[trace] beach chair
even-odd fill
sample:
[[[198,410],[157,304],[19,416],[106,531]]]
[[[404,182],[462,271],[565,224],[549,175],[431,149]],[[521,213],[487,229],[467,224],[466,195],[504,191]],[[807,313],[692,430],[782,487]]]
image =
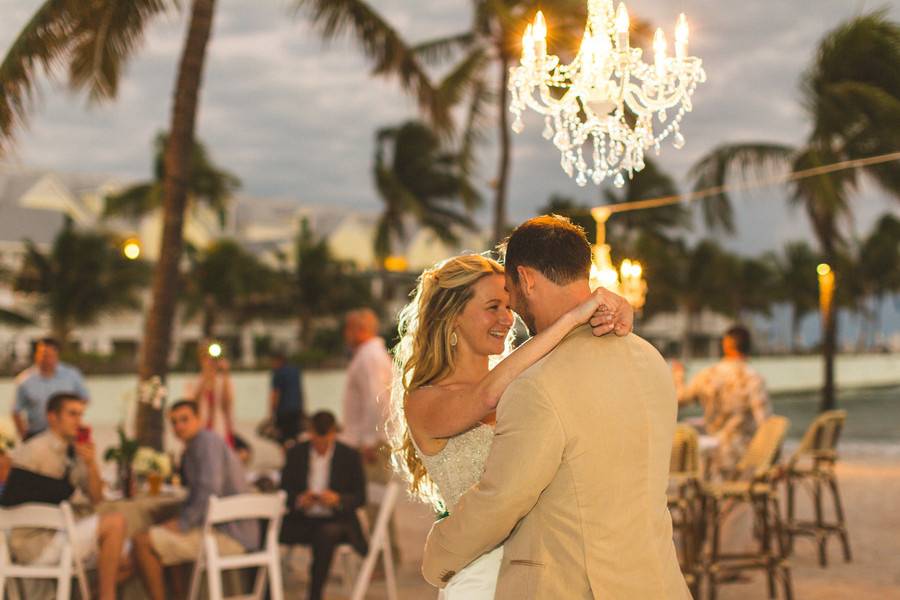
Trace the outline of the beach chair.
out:
[[[832,410],[820,414],[812,423],[802,438],[800,445],[787,462],[783,475],[786,483],[787,509],[786,529],[789,536],[788,546],[792,549],[795,537],[810,536],[816,538],[819,554],[819,562],[822,567],[827,566],[827,541],[830,536],[837,535],[841,540],[845,562],[850,562],[852,558],[838,484],[834,469],[837,458],[837,446],[846,418],[846,410]],[[814,520],[800,520],[796,516],[795,491],[802,486],[806,488],[813,502]],[[834,521],[827,521],[824,515],[823,501],[826,487],[830,490],[834,509]]]
[[[789,425],[789,419],[779,416],[771,416],[761,424],[736,468],[737,479],[715,483],[706,483],[702,487],[706,525],[709,547],[700,567],[709,599],[715,599],[723,573],[738,574],[748,570],[764,570],[767,574],[769,598],[776,598],[776,581],[781,580],[784,599],[789,600],[793,598],[791,575],[787,557],[786,536],[781,518],[776,485],[777,470],[774,466]],[[725,553],[721,551],[721,523],[739,503],[749,504],[754,512],[759,550],[751,553]]]
[[[206,520],[203,530],[203,543],[193,571],[189,600],[198,600],[202,572],[206,569],[210,600],[223,600],[222,571],[258,567],[252,594],[240,598],[262,600],[268,578],[269,596],[272,600],[282,600],[284,595],[278,540],[286,498],[284,490],[273,494],[254,493],[233,495],[223,498],[210,496]],[[259,551],[229,556],[220,556],[215,535],[215,526],[227,522],[263,519],[268,520],[264,546]]]
[[[681,557],[681,568],[692,592],[696,596],[698,580],[697,565],[701,548],[701,500],[700,496],[701,472],[698,435],[695,428],[686,424],[679,424],[675,431],[670,462],[668,507],[672,516],[673,528],[678,537]]]
[[[56,600],[69,600],[71,592],[71,579],[76,577],[81,598],[89,600],[90,593],[83,565],[74,547],[74,519],[71,507],[67,501],[58,505],[30,503],[8,508],[0,508],[0,599],[7,591],[13,600],[19,599],[18,589],[12,579],[51,579],[57,582]],[[9,548],[9,536],[14,528],[34,528],[54,530],[63,532],[65,537],[61,551],[59,564],[54,565],[32,565],[15,563]],[[7,589],[7,583],[12,584]]]

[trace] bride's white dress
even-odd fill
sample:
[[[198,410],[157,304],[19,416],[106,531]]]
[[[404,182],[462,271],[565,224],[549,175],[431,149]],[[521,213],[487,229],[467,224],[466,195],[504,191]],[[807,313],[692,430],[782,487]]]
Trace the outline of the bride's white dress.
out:
[[[419,451],[419,455],[430,477],[437,486],[451,515],[456,504],[465,492],[481,478],[493,438],[493,428],[487,425],[480,424],[467,431],[450,438],[442,451],[430,457]],[[504,548],[500,546],[478,558],[456,574],[439,595],[439,600],[493,600]]]

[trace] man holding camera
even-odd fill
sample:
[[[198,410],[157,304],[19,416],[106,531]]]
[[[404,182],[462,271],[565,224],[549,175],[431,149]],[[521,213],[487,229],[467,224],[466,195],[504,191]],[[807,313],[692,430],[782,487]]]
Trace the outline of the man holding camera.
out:
[[[310,600],[321,600],[335,550],[339,544],[349,543],[361,554],[366,554],[367,546],[355,511],[364,505],[366,500],[366,484],[360,454],[352,448],[335,440],[337,429],[334,414],[321,410],[309,419],[309,440],[294,446],[288,450],[281,478],[281,486],[287,493],[287,513],[283,522],[280,538],[281,543],[311,545],[313,557],[310,572]]]

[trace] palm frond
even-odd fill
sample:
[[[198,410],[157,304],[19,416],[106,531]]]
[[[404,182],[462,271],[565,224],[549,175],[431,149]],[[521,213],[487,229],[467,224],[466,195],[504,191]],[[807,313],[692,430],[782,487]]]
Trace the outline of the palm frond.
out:
[[[69,82],[73,89],[87,88],[92,102],[114,98],[117,94],[120,77],[127,63],[142,43],[147,25],[152,18],[177,6],[174,0],[94,0],[84,3],[72,34],[74,39],[69,66]]]
[[[694,183],[693,187],[695,191],[724,187],[732,170],[737,170],[743,179],[750,179],[768,174],[774,169],[788,165],[796,152],[795,148],[785,145],[764,143],[723,144],[702,158],[690,170],[688,176]],[[733,211],[727,193],[723,190],[703,201],[703,214],[708,225],[712,227],[721,227],[728,231],[734,231]]]
[[[414,94],[420,107],[428,114],[433,124],[441,130],[452,127],[449,109],[441,104],[428,75],[412,50],[393,27],[368,3],[363,0],[294,0],[294,6],[297,11],[307,12],[311,22],[325,40],[332,40],[344,35],[351,34],[367,56],[373,60],[377,74],[389,74],[398,77],[404,89]]]
[[[105,199],[105,204],[103,214],[103,218],[120,217],[128,219],[134,219],[142,217],[160,206],[162,202],[162,185],[158,182],[144,183],[134,185],[114,194],[108,194]]]
[[[0,323],[8,326],[19,327],[34,325],[35,321],[30,317],[10,309],[0,308]]]
[[[0,133],[0,155],[7,150],[16,128],[26,124],[29,109],[37,89],[37,80],[40,68],[52,75],[61,64],[71,43],[74,24],[71,12],[73,0],[46,0],[34,14],[19,33],[0,64]]]
[[[481,80],[483,69],[487,61],[486,50],[481,46],[475,46],[441,81],[437,87],[437,95],[442,105],[449,107],[457,106],[463,97],[477,86]]]
[[[842,216],[852,221],[852,214],[848,200],[851,192],[857,187],[857,172],[851,169],[805,178],[795,182],[791,202],[802,206],[810,219],[814,231],[828,260],[832,260],[837,249],[846,243],[846,237],[839,228]],[[818,167],[835,162],[836,156],[826,149],[814,147],[806,147],[795,159],[793,166],[796,171]]]
[[[412,47],[412,52],[426,64],[433,66],[438,66],[443,64],[455,55],[458,51],[469,49],[475,41],[476,37],[473,32],[464,32],[439,38],[417,44]]]
[[[896,97],[900,97],[900,24],[888,19],[886,10],[879,10],[847,21],[826,35],[820,43],[815,61],[801,79],[801,89],[806,107],[815,123],[820,121],[823,115],[820,102],[827,87],[835,83],[853,81],[870,84],[884,89]],[[829,112],[824,111],[824,116],[832,117]]]

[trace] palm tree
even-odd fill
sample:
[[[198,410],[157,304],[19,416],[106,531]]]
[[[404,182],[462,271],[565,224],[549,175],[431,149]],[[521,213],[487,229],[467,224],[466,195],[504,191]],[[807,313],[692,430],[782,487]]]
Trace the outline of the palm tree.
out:
[[[199,201],[216,212],[219,218],[220,224],[224,225],[227,214],[228,201],[241,184],[237,176],[217,166],[212,160],[204,144],[195,139],[190,161],[188,188],[188,201]],[[163,183],[165,179],[165,150],[168,145],[168,135],[161,131],[154,141],[153,180],[132,185],[116,193],[107,195],[105,199],[104,217],[114,217],[137,218],[162,207],[163,193]]]
[[[691,173],[697,189],[721,185],[735,172],[748,174],[778,167],[801,170],[895,151],[900,145],[900,128],[889,124],[900,122],[900,25],[887,20],[884,12],[880,11],[851,20],[826,35],[820,44],[815,61],[803,77],[801,87],[804,108],[811,122],[810,132],[802,145],[797,147],[768,143],[726,144],[715,149],[696,164]],[[847,170],[796,180],[791,183],[791,202],[802,207],[809,218],[825,261],[835,265],[845,241],[842,226],[851,220],[849,199],[859,186],[860,174],[865,174],[891,195],[900,197],[900,170],[890,163],[865,167],[859,171]],[[823,330],[824,381],[821,408],[826,411],[834,407],[834,363],[838,325],[837,312],[831,311],[825,318]],[[727,195],[722,193],[707,204],[707,216],[729,225],[731,215]],[[837,285],[841,286],[846,273],[835,270]]]
[[[308,221],[303,219],[296,243],[296,267],[291,276],[292,285],[287,299],[299,321],[300,327],[299,337],[304,349],[309,349],[313,338],[315,320],[322,317],[339,316],[345,311],[363,306],[370,306],[374,303],[369,282],[356,272],[350,263],[336,259],[332,254],[326,240],[316,236],[311,230]]]
[[[583,35],[586,16],[586,2],[582,0],[509,0],[503,1],[477,0],[474,4],[472,23],[467,31],[424,42],[415,47],[416,54],[431,65],[445,67],[448,61],[462,54],[437,87],[438,98],[446,106],[463,105],[467,111],[461,138],[461,161],[466,175],[473,171],[475,147],[487,138],[486,130],[491,127],[490,112],[496,113],[497,139],[499,143],[499,156],[496,173],[492,182],[495,192],[493,211],[493,236],[496,242],[505,235],[507,228],[506,218],[508,185],[511,163],[511,136],[508,118],[508,76],[518,54],[526,20],[531,19],[538,9],[543,11],[552,27],[551,33],[554,53],[574,56]],[[645,23],[632,19],[632,39],[646,41],[648,28]]]
[[[890,214],[885,214],[878,221],[868,236],[860,243],[856,271],[859,276],[865,303],[872,303],[865,312],[867,325],[862,332],[868,330],[869,338],[881,328],[881,316],[886,298],[900,290],[900,219]]]
[[[48,252],[44,252],[28,239],[25,243],[25,254],[23,262],[13,281],[13,287],[16,291],[32,294],[36,302],[37,314],[49,314],[53,334],[65,349],[74,327],[93,323],[101,316],[117,311],[139,309],[141,305],[141,292],[148,282],[150,269],[146,263],[127,259],[121,251],[120,241],[105,233],[76,231],[71,220],[67,219]]]
[[[391,253],[395,242],[405,239],[405,222],[409,216],[446,243],[458,243],[457,228],[475,229],[474,223],[467,213],[478,207],[481,198],[461,171],[457,156],[443,148],[437,134],[420,122],[410,121],[398,127],[384,128],[377,132],[374,171],[376,186],[384,205],[384,210],[376,225],[375,248],[376,255],[381,261]],[[456,206],[461,203],[466,212],[461,212]]]
[[[279,296],[283,291],[283,279],[276,270],[263,263],[234,240],[220,239],[198,253],[188,252],[192,265],[184,277],[184,290],[185,318],[192,318],[198,314],[202,314],[202,331],[205,338],[216,337],[216,325],[223,316],[240,327],[253,318],[278,315]]]
[[[606,227],[606,238],[618,254],[633,255],[636,249],[638,238],[644,235],[668,239],[677,231],[691,229],[691,216],[689,210],[680,204],[644,211],[622,211],[611,216]],[[605,188],[600,192],[605,204],[609,205],[677,194],[677,188],[672,178],[658,167],[654,161],[647,159],[645,168],[629,179],[621,190]],[[553,194],[547,204],[538,210],[539,214],[559,214],[568,217],[583,228],[590,239],[594,239],[596,234],[595,222],[591,214],[591,207],[579,203],[572,198]]]
[[[690,231],[692,224],[691,213],[684,205],[676,204],[651,210],[625,211],[614,214],[608,221],[607,233],[612,245],[630,253],[634,250],[639,236],[653,236],[669,240],[674,232]],[[634,174],[633,178],[628,179],[625,186],[620,191],[607,186],[602,193],[608,205],[610,205],[678,194],[678,189],[670,175],[660,169],[655,161],[647,159],[644,169]]]
[[[0,151],[6,150],[17,127],[26,121],[35,90],[39,67],[50,72],[62,65],[68,68],[70,88],[88,91],[91,101],[111,100],[117,96],[121,74],[142,41],[148,24],[159,15],[179,10],[181,4],[173,0],[45,0],[16,38],[0,66]],[[150,309],[147,316],[139,370],[140,380],[165,376],[175,310],[178,269],[183,249],[183,229],[200,88],[215,8],[215,0],[192,0],[187,35],[179,61],[167,146],[164,153],[165,176],[162,187],[163,225],[161,252],[154,274]],[[426,75],[397,32],[363,0],[297,0],[296,8],[309,8],[313,22],[327,39],[350,31],[359,41],[366,56],[377,61],[380,73],[397,74],[404,89],[413,91],[422,106],[431,107],[430,113],[436,122],[447,122]],[[141,443],[161,447],[162,431],[162,412],[141,401],[136,424]]]
[[[667,239],[659,236],[641,235],[636,242],[636,255],[644,266],[649,291],[644,309],[646,315],[678,310],[684,315],[685,325],[681,347],[681,357],[684,362],[690,360],[697,321],[704,309],[727,313],[733,309],[728,293],[732,282],[733,257],[712,240],[702,240],[692,247],[682,239]]]
[[[820,258],[808,243],[800,241],[786,244],[780,255],[769,255],[768,259],[774,270],[775,277],[773,298],[788,304],[791,310],[790,339],[789,347],[791,352],[795,351],[800,335],[800,326],[804,317],[818,308],[818,282],[816,272],[817,265],[821,262]]]

